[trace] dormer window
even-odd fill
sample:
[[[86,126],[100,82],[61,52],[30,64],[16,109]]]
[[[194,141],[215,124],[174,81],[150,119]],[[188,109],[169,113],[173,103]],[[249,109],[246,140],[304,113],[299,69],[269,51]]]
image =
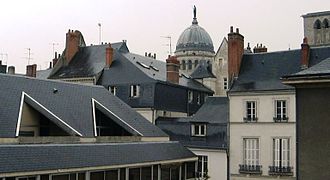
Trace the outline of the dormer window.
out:
[[[134,97],[139,97],[140,93],[140,86],[138,85],[131,85],[130,88],[130,97],[136,98]]]
[[[192,124],[191,127],[191,135],[194,136],[199,136],[201,137],[206,136],[206,126],[207,128],[206,124],[202,124],[198,123],[196,124]]]
[[[117,87],[115,86],[109,86],[109,91],[114,95],[116,95],[117,89]]]
[[[192,103],[193,99],[193,91],[189,90],[188,91],[188,103]]]

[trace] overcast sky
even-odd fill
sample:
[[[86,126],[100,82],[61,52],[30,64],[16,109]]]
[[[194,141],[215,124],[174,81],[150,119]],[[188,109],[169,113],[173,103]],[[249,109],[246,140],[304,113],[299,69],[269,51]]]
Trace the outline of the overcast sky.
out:
[[[329,10],[330,0],[234,0],[132,0],[55,0],[51,1],[39,0],[7,0],[0,3],[0,53],[9,55],[0,55],[4,63],[8,60],[8,65],[14,65],[18,72],[25,73],[25,67],[27,63],[27,48],[31,49],[32,59],[30,64],[34,63],[38,64],[38,68],[46,69],[53,56],[53,48],[52,43],[58,43],[54,49],[62,54],[65,44],[65,33],[70,29],[81,31],[87,44],[99,44],[99,30],[98,23],[102,24],[102,41],[111,43],[126,40],[130,51],[142,55],[146,52],[157,53],[157,59],[165,60],[169,51],[167,39],[160,36],[172,36],[172,48],[174,52],[177,39],[184,30],[191,25],[193,5],[196,5],[198,22],[211,36],[216,52],[223,38],[227,36],[230,26],[239,27],[241,33],[245,38],[245,43],[250,42],[252,46],[261,43],[267,46],[270,51],[274,51],[300,48],[303,37],[303,25],[301,15],[308,13]]]

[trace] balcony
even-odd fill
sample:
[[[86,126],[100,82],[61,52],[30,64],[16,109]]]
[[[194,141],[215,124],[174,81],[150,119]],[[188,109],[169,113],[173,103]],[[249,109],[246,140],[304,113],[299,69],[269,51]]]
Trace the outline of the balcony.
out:
[[[269,175],[273,175],[288,176],[292,176],[293,174],[292,169],[294,168],[292,167],[283,167],[273,166],[269,166]]]
[[[273,118],[274,122],[280,122],[278,123],[283,122],[288,122],[288,119],[290,118],[286,117],[275,117]]]
[[[243,120],[245,122],[257,122],[258,118],[256,117],[244,117]]]
[[[244,165],[240,164],[239,167],[239,171],[240,173],[249,174],[262,174],[261,168],[263,167],[260,165]]]

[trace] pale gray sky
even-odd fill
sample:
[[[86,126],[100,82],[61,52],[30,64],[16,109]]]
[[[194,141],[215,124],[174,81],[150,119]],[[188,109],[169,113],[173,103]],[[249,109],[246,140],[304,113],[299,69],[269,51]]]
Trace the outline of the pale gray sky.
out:
[[[230,26],[239,27],[241,32],[245,37],[245,43],[250,42],[252,46],[261,43],[266,45],[270,51],[282,50],[300,48],[303,36],[303,27],[301,15],[312,12],[329,10],[330,4],[329,0],[223,0],[69,0],[55,0],[51,1],[39,0],[3,0],[0,5],[0,53],[8,55],[8,65],[14,65],[18,72],[25,73],[25,67],[27,63],[27,48],[31,48],[32,56],[31,63],[37,63],[39,68],[45,69],[52,58],[52,43],[59,43],[54,49],[62,53],[65,43],[65,33],[70,29],[81,31],[88,45],[98,43],[98,23],[102,23],[102,41],[111,43],[126,40],[130,51],[142,55],[146,52],[157,53],[158,59],[166,60],[168,47],[164,45],[169,42],[160,36],[172,35],[172,49],[175,50],[176,41],[185,28],[191,25],[193,4],[197,6],[197,17],[200,25],[210,34],[216,51],[222,39],[227,36]],[[0,55],[0,59],[6,60],[6,56]]]

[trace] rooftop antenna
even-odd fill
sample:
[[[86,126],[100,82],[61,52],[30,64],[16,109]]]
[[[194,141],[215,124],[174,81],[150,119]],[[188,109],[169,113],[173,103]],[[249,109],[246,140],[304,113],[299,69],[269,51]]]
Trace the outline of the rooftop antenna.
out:
[[[101,44],[101,23],[98,23],[99,31],[99,44]]]
[[[49,44],[52,45],[52,57],[55,53],[55,46],[59,45],[59,43],[58,43],[53,42]],[[56,57],[55,56],[55,58],[56,58]]]
[[[165,44],[168,46],[169,46],[169,52],[171,56],[172,54],[172,49],[171,40],[171,36],[162,36],[160,37],[165,38],[169,40],[169,44]]]
[[[31,58],[31,55],[34,53],[31,53],[31,48],[25,48],[29,51],[25,54],[27,54],[27,57],[25,57],[28,61],[28,65],[30,65],[30,60],[34,58]]]

